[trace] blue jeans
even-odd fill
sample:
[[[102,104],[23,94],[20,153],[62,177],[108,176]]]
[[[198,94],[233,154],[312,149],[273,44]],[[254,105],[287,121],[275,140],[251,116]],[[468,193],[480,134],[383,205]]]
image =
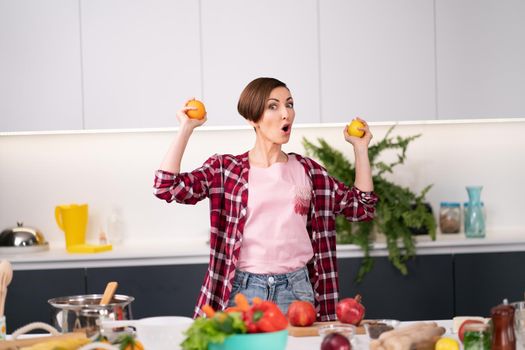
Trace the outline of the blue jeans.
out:
[[[308,301],[314,304],[314,292],[308,274],[308,269],[305,267],[290,273],[282,274],[254,274],[247,272],[237,270],[232,285],[232,290],[229,302],[229,306],[234,306],[234,298],[237,293],[241,293],[245,295],[250,302],[254,297],[258,297],[264,300],[269,300],[275,302],[284,314],[286,314],[290,303],[295,300],[301,300]]]

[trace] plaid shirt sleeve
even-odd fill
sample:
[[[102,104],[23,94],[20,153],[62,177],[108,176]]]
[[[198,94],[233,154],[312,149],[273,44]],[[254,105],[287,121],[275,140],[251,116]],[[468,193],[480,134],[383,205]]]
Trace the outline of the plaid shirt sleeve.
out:
[[[191,172],[175,174],[161,170],[156,170],[153,191],[154,195],[161,199],[165,200],[169,203],[173,201],[185,204],[195,204],[201,200],[208,197],[211,183],[215,173],[218,168],[217,164],[219,160],[216,154],[207,160],[202,166],[196,169]]]
[[[356,187],[349,188],[343,183],[333,178],[334,184],[334,190],[335,200],[334,213],[337,215],[344,215],[347,220],[355,222],[358,221],[369,221],[373,219],[375,214],[375,207],[379,197],[373,192],[367,192],[361,191]]]

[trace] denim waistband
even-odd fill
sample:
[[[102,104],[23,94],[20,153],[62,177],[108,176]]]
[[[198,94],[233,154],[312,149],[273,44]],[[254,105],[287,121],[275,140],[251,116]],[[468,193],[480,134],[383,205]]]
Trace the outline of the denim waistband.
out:
[[[239,270],[236,271],[234,279],[240,283],[244,289],[247,287],[248,283],[259,283],[271,285],[292,284],[294,281],[299,280],[306,278],[309,279],[307,266],[299,269],[288,273],[280,274],[257,274]]]

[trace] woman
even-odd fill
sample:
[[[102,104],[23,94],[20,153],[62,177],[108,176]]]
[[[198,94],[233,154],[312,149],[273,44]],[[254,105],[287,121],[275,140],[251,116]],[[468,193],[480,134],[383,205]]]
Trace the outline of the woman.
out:
[[[213,155],[200,168],[188,173],[180,173],[180,163],[189,138],[195,128],[205,123],[206,119],[201,120],[191,119],[185,114],[191,107],[185,107],[177,112],[180,129],[155,176],[154,194],[167,202],[175,201],[192,205],[205,198],[210,200],[211,250],[209,265],[195,311],[195,316],[203,314],[201,307],[206,304],[220,310],[231,305],[235,294],[241,292],[251,299],[256,296],[276,302],[284,313],[293,299],[308,300],[316,306],[318,321],[336,320],[335,305],[338,299],[338,283],[336,254],[335,217],[340,214],[352,221],[365,221],[373,218],[377,198],[374,193],[367,148],[373,135],[364,121],[364,136],[360,138],[351,136],[344,130],[344,137],[354,148],[356,167],[354,187],[350,188],[329,175],[324,168],[311,159],[292,153],[284,153],[281,146],[289,141],[295,114],[291,93],[283,82],[272,78],[258,78],[248,84],[241,94],[238,104],[238,111],[255,130],[255,146],[242,155]]]

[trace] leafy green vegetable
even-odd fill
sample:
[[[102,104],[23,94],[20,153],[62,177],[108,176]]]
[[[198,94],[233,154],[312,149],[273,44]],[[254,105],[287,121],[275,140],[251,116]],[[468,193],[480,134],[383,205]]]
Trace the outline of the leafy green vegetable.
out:
[[[230,313],[222,312],[216,312],[212,318],[198,317],[185,333],[186,339],[180,344],[183,350],[208,350],[208,343],[223,343],[227,336],[234,334],[239,334],[246,333],[246,326],[242,318],[242,314],[235,312]]]

